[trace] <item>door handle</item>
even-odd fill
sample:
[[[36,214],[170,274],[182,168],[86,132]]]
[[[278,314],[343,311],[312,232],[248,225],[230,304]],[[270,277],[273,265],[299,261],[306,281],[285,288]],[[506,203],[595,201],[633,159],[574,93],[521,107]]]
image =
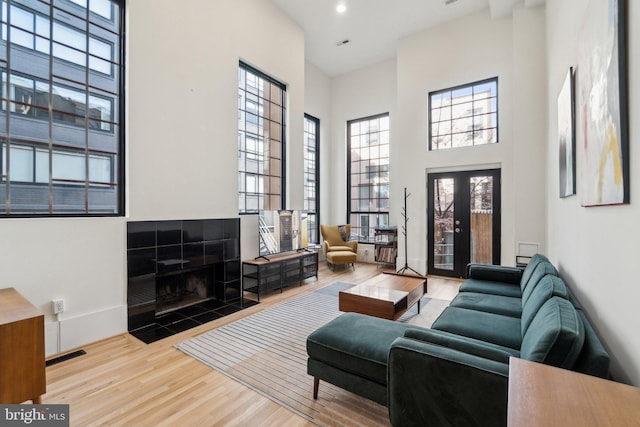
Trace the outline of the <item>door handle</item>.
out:
[[[461,232],[461,228],[457,227],[456,227],[454,231],[457,233],[460,233]]]

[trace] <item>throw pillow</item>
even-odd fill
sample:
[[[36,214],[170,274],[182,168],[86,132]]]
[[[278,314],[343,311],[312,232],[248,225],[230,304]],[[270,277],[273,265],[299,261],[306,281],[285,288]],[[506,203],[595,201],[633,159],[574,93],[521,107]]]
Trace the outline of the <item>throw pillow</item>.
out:
[[[338,225],[338,230],[340,234],[343,241],[348,241],[349,237],[349,233],[348,233],[346,225]]]

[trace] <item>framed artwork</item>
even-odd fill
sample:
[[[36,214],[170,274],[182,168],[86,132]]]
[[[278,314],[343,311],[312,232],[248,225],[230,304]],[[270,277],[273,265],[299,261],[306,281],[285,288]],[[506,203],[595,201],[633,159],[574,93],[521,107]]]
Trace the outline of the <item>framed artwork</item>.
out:
[[[578,90],[578,127],[581,131],[581,193],[583,206],[611,205],[629,203],[629,154],[626,61],[625,0],[589,0],[580,37],[576,78]]]
[[[559,194],[561,198],[567,197],[576,194],[576,187],[575,130],[575,107],[574,80],[573,67],[570,67],[559,95],[558,98],[558,127],[559,149]]]

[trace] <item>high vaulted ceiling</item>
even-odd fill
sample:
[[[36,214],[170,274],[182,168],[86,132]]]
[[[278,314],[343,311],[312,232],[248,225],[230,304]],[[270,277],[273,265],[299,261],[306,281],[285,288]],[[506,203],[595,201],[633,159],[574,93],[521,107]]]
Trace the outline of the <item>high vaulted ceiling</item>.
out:
[[[510,15],[514,6],[520,3],[529,8],[541,4],[546,0],[270,0],[304,29],[306,59],[332,77],[394,57],[398,40],[409,35],[480,10],[489,8],[493,18],[501,18]],[[345,4],[346,12],[342,14],[337,13],[336,8],[338,4]]]

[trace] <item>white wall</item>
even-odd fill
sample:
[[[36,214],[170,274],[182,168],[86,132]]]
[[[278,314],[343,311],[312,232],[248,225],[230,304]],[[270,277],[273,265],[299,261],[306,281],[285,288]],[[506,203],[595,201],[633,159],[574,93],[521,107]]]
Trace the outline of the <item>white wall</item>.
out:
[[[408,264],[422,273],[426,272],[427,256],[427,202],[426,173],[450,170],[468,170],[498,167],[502,168],[502,217],[501,264],[513,265],[516,239],[544,243],[544,192],[540,190],[527,191],[529,186],[534,188],[544,181],[544,156],[542,148],[542,130],[538,129],[546,95],[539,88],[544,79],[544,14],[538,9],[521,9],[514,18],[491,19],[489,9],[400,40],[397,52],[397,81],[398,105],[395,137],[392,143],[392,194],[391,209],[397,221],[404,201],[402,195],[405,186],[410,194],[407,204],[409,218]],[[485,146],[460,148],[428,152],[428,92],[472,82],[498,76],[499,118],[499,143]],[[401,235],[398,264],[404,264],[403,239]],[[516,220],[522,211],[527,211],[526,222]],[[526,167],[516,169],[526,162]],[[515,76],[522,71],[523,76]]]
[[[329,159],[333,181],[331,186],[332,214],[326,223],[341,224],[347,222],[346,187],[347,121],[384,113],[389,113],[390,119],[390,142],[392,146],[398,138],[395,132],[396,112],[396,92],[394,84],[396,80],[396,61],[393,59],[336,77],[332,81],[332,102],[331,106],[332,118],[331,153]],[[394,212],[391,216],[392,224]]]
[[[320,120],[320,127],[319,131],[320,141],[320,151],[319,155],[320,163],[320,209],[319,216],[321,224],[327,223],[333,209],[333,202],[334,198],[331,190],[334,179],[334,166],[330,160],[332,151],[331,130],[331,79],[318,68],[310,62],[305,62],[305,98],[304,105],[305,113],[309,114]]]
[[[84,339],[84,344],[126,330],[126,257],[125,253],[126,245],[124,220],[120,218],[97,218],[75,219],[52,218],[48,219],[4,219],[0,221],[0,270],[2,274],[1,287],[14,287],[32,303],[46,314],[46,323],[55,321],[50,305],[51,299],[64,298],[65,312],[59,316],[63,323],[76,324],[78,319],[84,319],[84,328],[76,333],[60,337],[61,348],[71,348],[78,339]],[[46,329],[46,350],[49,355],[58,351],[57,325]],[[107,316],[107,324],[92,321],[94,313],[102,320]]]
[[[129,3],[129,140],[129,210],[132,220],[221,216],[226,217],[237,216],[237,183],[230,172],[237,169],[237,113],[237,72],[239,59],[269,74],[287,85],[288,101],[287,144],[289,160],[302,159],[302,149],[304,86],[304,40],[302,30],[268,2],[253,0],[234,2],[173,1],[137,0]],[[287,187],[292,207],[302,203],[302,185],[300,180],[290,179]],[[289,161],[291,177],[302,176],[300,162]]]
[[[47,354],[62,351],[126,331],[126,221],[237,217],[237,71],[240,58],[288,85],[287,145],[289,164],[287,189],[292,206],[302,205],[302,147],[304,100],[304,36],[302,30],[269,2],[250,0],[228,2],[149,0],[128,1],[127,18],[127,91],[126,180],[127,218],[21,219],[0,220],[0,270],[3,276],[2,287],[14,287],[47,314]],[[243,253],[257,251],[257,227],[250,226],[253,218],[247,218],[249,225],[242,224],[243,242],[255,242],[255,247],[243,248]],[[65,298],[66,308],[58,328],[48,302],[55,298]],[[256,233],[254,241],[248,233]],[[58,330],[61,344],[58,349]]]
[[[569,0],[560,2],[547,2],[546,10],[547,28],[548,94],[547,120],[549,124],[547,134],[547,200],[549,256],[558,266],[563,277],[576,292],[613,358],[613,374],[616,379],[640,386],[640,335],[637,330],[640,289],[637,285],[638,242],[640,238],[640,176],[637,169],[640,162],[640,92],[640,29],[635,24],[640,21],[640,3],[627,0],[629,101],[630,169],[630,204],[622,206],[596,207],[583,208],[580,202],[582,159],[577,155],[577,196],[560,199],[558,193],[557,98],[569,66],[576,66],[580,32],[587,3],[581,0]],[[583,133],[578,125],[576,139],[579,154]],[[577,112],[577,123],[580,123],[581,112]],[[580,68],[575,71],[580,79]]]

